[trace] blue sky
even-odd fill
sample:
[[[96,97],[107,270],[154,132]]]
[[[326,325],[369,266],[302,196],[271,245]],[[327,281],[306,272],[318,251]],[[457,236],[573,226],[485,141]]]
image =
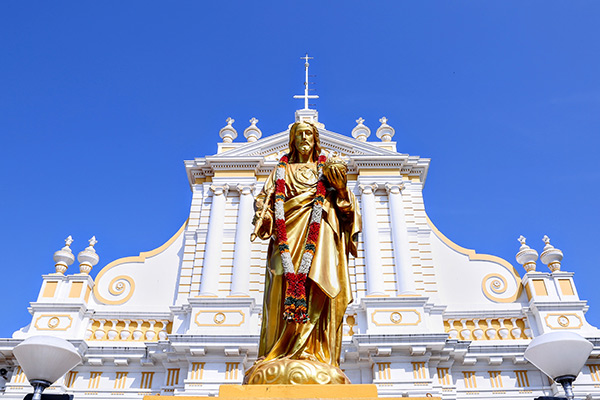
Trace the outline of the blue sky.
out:
[[[514,261],[521,233],[541,253],[545,233],[564,253],[563,270],[574,272],[580,297],[589,301],[588,321],[600,327],[600,296],[597,289],[596,250],[598,241],[600,182],[599,158],[600,106],[600,3],[591,1],[380,1],[178,2],[34,2],[4,1],[0,3],[0,171],[0,263],[4,275],[0,285],[4,303],[0,337],[7,337],[30,321],[27,304],[37,298],[42,274],[54,272],[52,256],[69,234],[74,236],[73,252],[80,252],[94,234],[101,261],[92,272],[93,277],[109,261],[158,247],[178,229],[188,215],[191,196],[182,160],[215,153],[219,130],[230,115],[240,135],[254,116],[265,136],[285,129],[302,103],[291,96],[303,90],[302,55],[307,51],[315,58],[311,65],[320,99],[314,102],[327,129],[348,135],[361,115],[374,133],[383,115],[395,129],[399,151],[432,159],[424,194],[427,213],[440,230],[458,245],[506,258],[524,272]]]

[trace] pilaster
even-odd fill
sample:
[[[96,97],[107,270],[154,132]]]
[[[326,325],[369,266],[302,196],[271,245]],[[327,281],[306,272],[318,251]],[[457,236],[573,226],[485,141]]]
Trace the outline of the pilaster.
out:
[[[367,296],[385,296],[383,270],[382,272],[380,244],[379,246],[375,198],[374,192],[379,186],[375,183],[370,184],[362,184],[358,185],[361,191],[361,207],[363,223],[363,237],[364,245],[367,286]]]
[[[223,238],[223,222],[225,214],[226,197],[229,189],[229,184],[218,185],[214,184],[210,186],[213,198],[212,202],[205,251],[204,261],[202,270],[200,290],[199,296],[217,296],[218,291],[219,273],[220,260]]]
[[[253,207],[254,198],[253,194],[254,188],[254,183],[249,184],[238,184],[236,187],[240,194],[240,199],[235,240],[235,248],[233,266],[231,292],[231,296],[249,296],[249,282],[251,253],[251,247],[250,236],[252,232],[252,226],[251,222],[254,210]]]
[[[410,255],[410,247],[407,228],[406,219],[402,202],[402,191],[405,186],[401,183],[386,183],[385,188],[388,195],[391,219],[395,266],[397,285],[397,292],[399,295],[406,294],[415,294],[416,292],[412,269],[412,265]]]

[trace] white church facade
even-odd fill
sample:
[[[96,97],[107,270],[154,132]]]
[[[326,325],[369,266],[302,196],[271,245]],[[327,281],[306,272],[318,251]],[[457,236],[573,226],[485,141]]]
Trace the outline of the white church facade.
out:
[[[296,112],[296,120],[310,119],[318,125],[323,150],[338,153],[348,160],[349,187],[360,203],[363,225],[357,258],[351,257],[349,267],[354,300],[346,312],[341,367],[353,383],[376,384],[380,397],[433,396],[445,399],[527,399],[560,393],[556,385],[524,359],[523,353],[532,338],[546,332],[571,329],[594,343],[594,351],[574,384],[577,397],[600,400],[600,331],[585,321],[586,302],[579,298],[572,272],[561,270],[562,253],[548,242],[540,257],[522,241],[517,258],[525,268],[517,268],[504,259],[460,247],[442,234],[427,216],[422,195],[430,160],[397,152],[393,129],[383,117],[374,139],[361,118],[349,136],[330,131],[319,121],[317,112],[306,108]],[[221,131],[217,154],[184,162],[193,198],[188,219],[166,243],[157,249],[107,263],[92,280],[88,272],[99,261],[92,244],[79,255],[80,272],[66,267],[75,261],[69,243],[55,254],[55,272],[45,275],[38,297],[31,305],[32,323],[0,342],[0,367],[8,371],[4,380],[0,377],[0,393],[7,399],[21,399],[31,389],[11,350],[26,337],[47,333],[70,340],[80,351],[85,361],[47,389],[45,393],[70,393],[77,399],[142,399],[144,395],[215,396],[221,385],[242,383],[244,372],[257,358],[262,307],[267,241],[250,242],[253,200],[288,145],[288,130],[263,137],[254,118],[244,132],[245,140],[239,140],[231,118]]]

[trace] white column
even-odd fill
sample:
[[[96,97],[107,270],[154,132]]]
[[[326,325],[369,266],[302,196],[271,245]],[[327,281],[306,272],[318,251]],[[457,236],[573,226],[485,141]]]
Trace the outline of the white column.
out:
[[[210,189],[213,193],[205,250],[201,279],[200,296],[217,296],[218,292],[218,284],[220,272],[220,264],[223,235],[226,198],[229,187],[226,183],[225,185],[211,185]]]
[[[387,183],[385,186],[388,196],[391,217],[391,221],[395,267],[398,294],[403,294],[416,293],[412,269],[408,234],[401,192],[405,186],[401,183]]]
[[[374,192],[377,188],[377,183],[369,185],[358,185],[362,192],[361,199],[361,205],[363,224],[363,233],[367,291],[367,295],[372,296],[378,296],[385,295],[384,286],[384,280],[381,262],[381,256],[376,216],[376,208]]]
[[[254,211],[253,204],[253,194],[254,184],[238,184],[236,187],[240,194],[240,198],[239,207],[236,230],[232,277],[231,296],[249,296],[249,286],[251,251],[251,247],[250,236],[253,230],[252,219]]]

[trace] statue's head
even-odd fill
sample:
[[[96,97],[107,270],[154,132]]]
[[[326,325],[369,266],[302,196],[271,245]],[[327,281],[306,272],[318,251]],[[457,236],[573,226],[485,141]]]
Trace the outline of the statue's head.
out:
[[[293,124],[289,133],[289,162],[299,162],[299,153],[303,155],[310,155],[309,159],[313,161],[317,160],[321,152],[321,148],[318,130],[316,126],[309,122],[305,121],[301,121]]]

